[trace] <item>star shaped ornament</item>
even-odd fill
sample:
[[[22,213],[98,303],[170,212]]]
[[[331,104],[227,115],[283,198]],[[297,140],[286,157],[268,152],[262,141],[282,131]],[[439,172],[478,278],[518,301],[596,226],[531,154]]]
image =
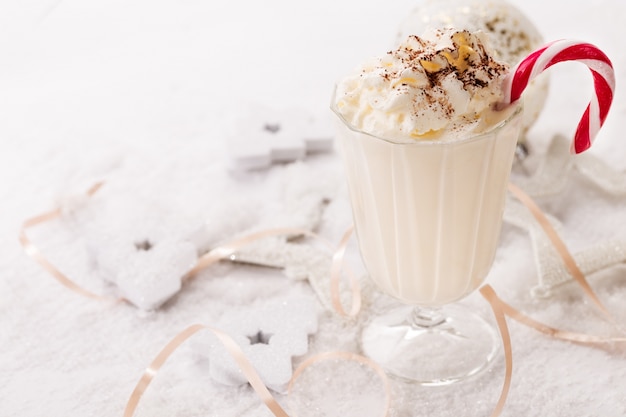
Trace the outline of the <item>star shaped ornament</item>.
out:
[[[278,110],[260,106],[253,106],[243,112],[244,116],[239,120],[235,122],[233,131],[226,137],[231,165],[234,170],[250,170],[266,168],[276,163],[283,163],[301,160],[314,153],[330,152],[333,147],[333,134],[325,118],[314,116],[307,112],[294,109],[286,110]]]
[[[573,157],[570,153],[570,141],[562,135],[556,135],[552,140],[545,155],[536,157],[541,158],[534,174],[527,176],[521,175],[513,176],[513,181],[533,198],[554,195],[564,192],[568,181],[574,174],[591,183],[591,187],[583,184],[582,187],[593,188],[609,197],[615,197],[626,196],[626,175],[613,169],[597,157],[589,152],[579,154]],[[525,160],[520,163],[525,165]]]
[[[594,155],[587,153],[572,157],[569,152],[569,142],[564,136],[555,136],[545,155],[541,156],[535,172],[530,177],[513,173],[511,180],[535,200],[546,213],[549,221],[567,245],[581,271],[588,276],[605,269],[626,262],[626,241],[618,237],[626,235],[626,213],[623,209],[626,196],[626,175],[614,170]],[[557,286],[573,279],[555,248],[527,208],[511,196],[507,202],[504,217],[505,221],[528,232],[530,237],[539,277],[538,285],[531,292],[536,296],[547,296]]]
[[[293,373],[292,357],[304,355],[308,350],[308,337],[317,331],[317,314],[315,305],[310,298],[292,298],[284,300],[271,302],[255,307],[248,307],[230,311],[218,323],[219,328],[230,335],[239,345],[265,384],[271,389],[277,392],[285,392]],[[209,347],[209,371],[213,380],[224,385],[235,386],[246,384],[247,380],[233,359],[223,346],[215,340]]]
[[[92,206],[90,221],[87,226],[86,242],[97,271],[102,278],[116,286],[118,294],[142,310],[149,311],[156,309],[181,290],[182,278],[197,263],[197,246],[184,237],[187,233],[179,216],[152,202],[136,198],[129,195],[121,195],[116,198]]]

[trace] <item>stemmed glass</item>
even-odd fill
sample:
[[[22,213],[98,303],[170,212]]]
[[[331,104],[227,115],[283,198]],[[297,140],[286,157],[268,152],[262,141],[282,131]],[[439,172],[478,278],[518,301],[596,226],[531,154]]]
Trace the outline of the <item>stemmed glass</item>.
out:
[[[454,303],[477,289],[484,281],[493,263],[500,233],[508,180],[521,127],[522,109],[520,105],[507,108],[501,120],[484,132],[459,138],[400,143],[359,130],[345,121],[335,107],[337,139],[346,171],[357,238],[362,259],[371,278],[379,289],[401,301],[404,305],[372,320],[364,328],[361,339],[363,352],[386,369],[388,373],[426,385],[443,385],[463,379],[485,369],[497,354],[498,340],[494,327],[469,309]]]

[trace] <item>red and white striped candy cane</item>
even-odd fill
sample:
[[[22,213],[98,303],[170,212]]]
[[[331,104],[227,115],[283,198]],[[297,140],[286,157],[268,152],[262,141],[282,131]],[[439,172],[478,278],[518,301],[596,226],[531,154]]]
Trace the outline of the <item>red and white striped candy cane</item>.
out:
[[[580,153],[588,149],[591,145],[607,116],[613,99],[615,84],[615,76],[611,61],[602,51],[592,44],[571,40],[559,40],[548,44],[532,53],[514,67],[504,81],[504,90],[505,96],[503,102],[507,104],[513,103],[518,100],[530,82],[545,70],[555,64],[566,61],[574,61],[583,63],[589,68],[593,76],[594,84],[594,92],[591,100],[579,123],[571,148],[571,153]]]

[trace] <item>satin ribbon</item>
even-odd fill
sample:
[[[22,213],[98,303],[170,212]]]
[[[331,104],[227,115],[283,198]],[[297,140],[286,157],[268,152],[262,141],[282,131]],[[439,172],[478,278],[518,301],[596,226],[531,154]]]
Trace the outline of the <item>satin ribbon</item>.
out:
[[[615,322],[608,310],[599,299],[591,287],[565,244],[542,211],[531,197],[514,184],[509,183],[508,187],[510,192],[525,206],[527,207],[555,248],[563,261],[568,271],[581,287],[585,293],[605,316],[608,320]]]
[[[359,283],[354,274],[348,266],[344,264],[344,254],[352,231],[352,227],[344,234],[336,250],[330,241],[309,230],[297,228],[278,228],[256,232],[232,240],[213,249],[199,258],[194,268],[182,277],[183,282],[187,281],[203,270],[220,261],[231,259],[238,250],[249,244],[267,237],[284,236],[306,236],[322,243],[330,249],[333,253],[330,277],[331,300],[334,308],[338,314],[348,317],[357,317],[361,307],[361,295]],[[63,273],[46,258],[38,247],[28,238],[26,231],[30,228],[58,218],[62,215],[62,208],[57,208],[48,212],[35,216],[24,221],[19,233],[19,240],[26,254],[30,257],[65,287],[78,294],[92,299],[104,301],[128,301],[123,298],[115,298],[96,294],[81,287]],[[349,312],[344,309],[340,297],[340,283],[343,271],[345,271],[350,283],[351,295],[351,308]],[[103,183],[99,182],[90,187],[86,194],[90,198],[102,187]]]
[[[132,393],[125,408],[123,417],[132,417],[140,400],[154,377],[167,360],[178,348],[183,343],[201,330],[205,329],[211,331],[224,346],[236,362],[244,375],[257,394],[272,413],[277,417],[289,417],[282,407],[277,402],[262,381],[260,377],[239,346],[232,338],[225,333],[217,329],[200,324],[195,324],[178,333],[159,353],[146,369]]]
[[[359,283],[356,277],[349,267],[344,264],[344,255],[352,233],[352,225],[343,235],[339,244],[335,249],[331,242],[319,235],[309,230],[297,228],[279,228],[260,231],[232,240],[213,249],[199,258],[196,266],[183,277],[183,281],[189,280],[199,272],[220,261],[230,259],[235,256],[237,251],[254,242],[268,237],[285,236],[305,236],[320,242],[333,251],[332,261],[330,273],[330,285],[332,305],[338,314],[348,317],[357,317],[361,307],[361,295]],[[340,283],[343,271],[345,271],[350,283],[351,295],[351,307],[349,313],[344,309],[340,297]]]
[[[558,339],[583,345],[590,345],[605,346],[626,343],[626,336],[612,337],[603,337],[574,332],[560,330],[547,325],[533,319],[508,304],[498,297],[494,292],[491,296],[500,307],[505,315],[518,322],[524,325],[549,336]]]
[[[201,330],[207,330],[214,334],[236,362],[245,377],[262,401],[275,417],[290,417],[269,391],[252,365],[236,342],[227,334],[215,328],[201,324],[190,326],[173,337],[162,349],[146,369],[131,394],[125,408],[123,417],[132,417],[143,395],[158,372],[168,359],[182,344]],[[295,371],[289,385],[288,391],[291,391],[295,382],[305,369],[318,362],[330,359],[341,359],[353,361],[363,364],[373,369],[381,379],[384,387],[385,404],[383,417],[387,415],[391,397],[389,382],[384,372],[376,363],[365,357],[349,352],[326,352],[314,356],[303,362]]]
[[[237,343],[225,333],[215,328],[199,324],[195,324],[180,332],[165,345],[145,370],[131,394],[124,411],[123,417],[132,417],[142,397],[155,376],[171,355],[186,341],[200,331],[206,329],[213,333],[236,362],[245,377],[267,408],[277,417],[290,417],[272,395],[260,378],[258,374]],[[489,303],[495,316],[502,340],[505,354],[505,376],[502,391],[491,417],[498,417],[503,409],[510,389],[512,373],[512,351],[511,342],[502,301],[497,296],[494,291],[489,285],[485,285],[479,291]],[[391,390],[389,381],[383,369],[376,363],[370,359],[352,352],[324,352],[313,356],[307,359],[296,368],[288,385],[288,393],[291,394],[294,385],[297,380],[308,367],[325,360],[339,359],[357,362],[370,368],[378,375],[383,385],[384,402],[383,417],[388,416],[391,403]]]
[[[505,360],[505,376],[499,399],[490,417],[497,417],[501,414],[507,399],[510,388],[512,377],[513,364],[512,351],[512,346],[508,326],[506,321],[504,305],[498,297],[493,289],[490,285],[486,284],[479,289],[480,293],[488,302],[496,319],[497,324],[503,344]]]
[[[220,341],[235,360],[245,377],[264,403],[276,417],[289,417],[268,390],[239,346],[228,335],[217,329],[199,324],[187,328],[175,336],[159,353],[146,369],[131,394],[124,412],[124,417],[132,417],[143,395],[155,376],[171,355],[187,340],[201,330],[206,329],[212,332]],[[257,240],[273,236],[307,236],[323,242],[330,247],[330,242],[307,230],[292,228],[284,228],[257,232],[231,241],[212,250],[199,258],[196,266],[183,277],[184,282],[204,269],[222,260],[231,258],[240,249]],[[111,298],[98,295],[84,289],[76,284],[49,262],[26,235],[26,229],[60,217],[63,211],[59,208],[26,220],[20,232],[20,241],[27,254],[37,262],[63,285],[80,295],[99,300],[111,300]],[[351,310],[347,313],[341,303],[339,285],[344,264],[345,252],[354,228],[350,227],[344,234],[333,255],[330,276],[331,297],[333,306],[337,313],[343,316],[354,317],[359,313],[361,306],[360,288],[357,280],[352,272],[348,271],[352,296]],[[312,357],[303,362],[295,371],[289,386],[290,391],[296,380],[306,368],[320,361],[335,358],[356,361],[373,369],[382,380],[384,387],[384,417],[388,414],[391,398],[389,383],[383,369],[368,358],[349,352],[327,352]],[[503,408],[510,384],[511,362],[510,355],[506,355],[507,361],[507,372],[503,392],[492,416],[497,417]],[[510,352],[510,341],[505,323],[494,309],[505,347],[505,352]],[[103,184],[99,182],[87,191],[88,196],[94,195]]]
[[[81,295],[92,299],[108,301],[120,301],[120,299],[99,295],[85,289],[76,284],[51,263],[33,243],[27,236],[26,231],[30,228],[58,218],[62,215],[62,208],[57,208],[52,210],[25,220],[23,223],[19,233],[19,240],[27,255],[40,265],[59,282],[68,289]],[[90,187],[86,192],[87,196],[91,197],[102,187],[103,183],[99,182]]]
[[[361,309],[361,295],[359,283],[352,271],[346,266],[348,276],[349,276],[351,287],[352,300],[350,312],[346,312],[343,308],[340,298],[340,294],[339,285],[341,277],[341,273],[344,268],[344,258],[347,247],[354,229],[353,225],[346,230],[338,246],[333,255],[331,270],[330,274],[331,292],[332,304],[336,312],[343,316],[352,317],[356,317]]]
[[[565,244],[542,211],[531,197],[514,184],[509,183],[509,190],[533,215],[561,257],[567,269],[586,294],[611,323],[615,322],[609,311],[599,299],[591,287]],[[295,228],[280,228],[253,233],[230,241],[212,250],[199,258],[196,266],[183,277],[184,282],[202,270],[222,260],[231,258],[240,249],[257,240],[273,236],[306,236],[324,243],[327,247],[332,248],[332,243],[315,233],[308,230]],[[32,227],[56,219],[62,215],[61,207],[25,220],[20,230],[19,240],[27,255],[38,263],[65,287],[81,295],[92,299],[110,301],[126,301],[121,298],[114,298],[96,294],[81,287],[64,274],[49,261],[27,236],[26,230]],[[358,315],[361,305],[359,282],[349,268],[345,268],[350,282],[352,300],[350,312],[346,312],[341,303],[339,285],[344,267],[344,255],[353,230],[352,225],[344,234],[339,244],[333,253],[330,277],[330,288],[332,305],[336,312],[342,316],[353,317]],[[555,329],[547,331],[550,327],[531,319],[507,304],[507,315],[535,329],[558,338],[565,334],[572,334]],[[86,194],[91,198],[104,184],[99,182],[90,187]]]
[[[175,350],[188,339],[202,329],[208,329],[218,338],[233,357],[248,380],[263,402],[276,417],[289,417],[271,394],[237,344],[226,334],[215,328],[197,324],[189,327],[174,337],[161,351],[144,372],[129,398],[123,417],[132,417],[143,394],[158,371]],[[563,331],[546,325],[531,318],[501,300],[488,284],[480,288],[480,293],[489,303],[493,311],[502,338],[505,355],[505,376],[502,390],[497,404],[492,413],[492,417],[497,417],[501,414],[511,385],[512,369],[512,353],[510,337],[505,315],[531,328],[555,338],[585,345],[602,345],[626,342],[626,337],[614,337],[606,338],[572,332]],[[593,291],[564,243],[534,201],[520,189],[513,184],[509,184],[509,190],[529,209],[561,256],[568,270],[593,302],[608,319],[613,321],[612,316]],[[284,235],[303,235],[322,241],[328,246],[333,246],[327,241],[309,230],[285,228],[257,232],[231,241],[216,248],[199,258],[198,263],[183,279],[189,279],[203,269],[221,260],[230,258],[245,245],[266,237]],[[110,300],[110,298],[95,294],[82,288],[69,279],[48,261],[26,235],[26,229],[57,218],[62,214],[62,209],[58,208],[25,221],[20,232],[20,241],[27,254],[58,280],[62,284],[71,290],[89,298]],[[352,232],[351,228],[346,231],[333,255],[330,280],[332,304],[339,315],[354,317],[358,314],[361,304],[360,291],[358,283],[353,274],[349,273],[352,295],[352,309],[347,313],[341,305],[339,293],[339,282],[343,266],[345,251]],[[385,386],[385,417],[388,412],[390,397],[387,381],[383,371],[372,361],[359,355],[345,352],[333,352],[319,355],[306,361],[296,370],[290,386],[306,367],[318,361],[333,357],[356,360],[369,366],[382,378]],[[88,189],[87,195],[91,196],[102,186],[101,182]]]

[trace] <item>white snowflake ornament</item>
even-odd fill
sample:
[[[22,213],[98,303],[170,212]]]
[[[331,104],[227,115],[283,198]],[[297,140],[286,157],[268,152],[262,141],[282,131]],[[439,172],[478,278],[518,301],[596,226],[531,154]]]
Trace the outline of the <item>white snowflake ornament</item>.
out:
[[[336,197],[341,190],[340,182],[336,180],[339,174],[337,169],[327,169],[321,173],[301,161],[272,169],[272,178],[263,183],[265,193],[256,200],[247,195],[235,204],[224,205],[219,211],[214,211],[202,226],[189,235],[189,239],[196,243],[201,252],[207,252],[225,242],[237,237],[260,231],[287,228],[316,231],[321,225],[325,209]],[[301,258],[302,252],[299,248],[302,244],[288,241],[295,236],[284,236],[270,237],[252,242],[239,250],[236,257],[243,262],[283,268]]]
[[[626,196],[626,175],[613,169],[591,152],[582,153],[572,157],[569,151],[570,147],[570,140],[562,135],[555,135],[552,139],[545,155],[539,156],[541,159],[535,172],[529,176],[517,176],[515,180],[518,186],[522,187],[528,194],[534,197],[553,196],[564,192],[569,178],[578,173],[590,183],[589,189],[593,188],[610,196]]]
[[[268,388],[281,393],[285,391],[293,373],[292,357],[304,355],[308,350],[308,336],[317,331],[317,316],[315,304],[308,298],[294,298],[275,302],[259,307],[251,307],[234,310],[223,317],[218,324],[218,328],[227,333],[237,342]],[[210,346],[209,371],[212,378],[217,382],[226,385],[233,386],[244,385],[247,381],[231,356],[221,345],[216,342]]]
[[[165,239],[153,243],[150,239],[136,240],[121,237],[102,241],[106,245],[97,254],[96,261],[104,278],[116,285],[120,296],[124,298],[142,310],[149,311],[156,309],[181,290],[182,283],[181,278],[195,265],[197,258],[196,247],[189,242]]]
[[[553,228],[562,236],[568,231],[578,242],[578,247],[569,248],[581,272],[587,276],[626,262],[626,243],[620,237],[624,222],[623,199],[626,194],[626,178],[623,173],[614,170],[590,152],[572,157],[569,153],[569,139],[557,134],[552,140],[546,154],[533,156],[528,158],[540,158],[537,170],[531,176],[515,175],[511,180],[530,196],[540,201]],[[556,287],[573,279],[554,245],[526,207],[510,196],[504,214],[505,221],[528,232],[530,237],[538,272],[538,285],[532,289],[532,294],[539,297],[549,296]]]
[[[182,278],[197,262],[197,247],[187,239],[178,236],[188,235],[185,225],[188,219],[183,219],[154,203],[127,195],[120,195],[116,198],[92,208],[92,220],[88,225],[87,241],[96,269],[103,279],[115,285],[119,295],[142,310],[155,310],[174,295],[181,290]]]
[[[304,159],[308,154],[331,151],[333,147],[333,136],[330,127],[323,123],[322,118],[317,118],[303,111],[293,110],[281,111],[258,106],[249,109],[242,120],[235,122],[235,129],[227,139],[232,166],[236,170],[249,170],[269,167],[272,163],[281,163]]]

